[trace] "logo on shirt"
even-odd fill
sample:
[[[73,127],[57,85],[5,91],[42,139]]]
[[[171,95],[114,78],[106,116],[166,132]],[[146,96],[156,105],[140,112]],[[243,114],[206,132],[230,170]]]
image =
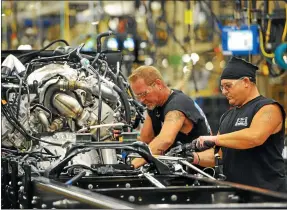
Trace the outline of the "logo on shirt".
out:
[[[238,118],[235,124],[235,126],[247,126],[247,123],[248,117],[243,117],[245,118]]]

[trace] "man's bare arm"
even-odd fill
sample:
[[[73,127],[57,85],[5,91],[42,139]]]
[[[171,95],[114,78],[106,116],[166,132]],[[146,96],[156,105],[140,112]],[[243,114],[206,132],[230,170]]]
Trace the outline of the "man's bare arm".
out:
[[[171,111],[166,114],[165,118],[160,134],[153,139],[149,145],[150,151],[151,149],[152,154],[157,155],[163,154],[173,143],[176,137],[176,136],[182,127],[185,119],[185,116],[179,111],[174,110],[176,111]],[[146,163],[143,159],[136,159],[132,161],[132,166],[133,164],[135,168],[141,167],[140,166]]]
[[[202,166],[203,167],[214,167],[215,165],[215,159],[214,152],[214,148],[212,148],[207,150],[206,150],[202,152],[197,152],[197,153],[199,157],[200,161],[198,165]],[[218,153],[219,153],[219,154],[222,159],[222,150],[220,149]],[[218,135],[220,135],[219,131],[217,134]]]
[[[199,164],[197,164],[203,167],[214,167],[215,165],[214,148],[212,148],[201,152],[197,152],[197,153],[199,157]]]
[[[145,119],[145,120],[143,124],[143,126],[140,133],[140,141],[142,141],[148,144],[152,141],[154,137],[154,133],[152,125],[152,121],[149,115],[147,113]]]
[[[246,149],[255,147],[263,144],[267,139],[271,135],[279,131],[282,125],[283,119],[282,114],[280,108],[276,105],[270,104],[272,105],[267,105],[262,107],[255,115],[249,128],[243,129],[242,130],[226,134],[219,135],[218,138],[217,145],[237,149]]]
[[[165,117],[164,121],[160,134],[154,138],[154,139],[150,144],[150,148],[153,154],[162,154],[173,144],[176,137],[178,133],[181,129],[183,125],[186,118],[184,114],[179,111],[175,110],[167,113]]]

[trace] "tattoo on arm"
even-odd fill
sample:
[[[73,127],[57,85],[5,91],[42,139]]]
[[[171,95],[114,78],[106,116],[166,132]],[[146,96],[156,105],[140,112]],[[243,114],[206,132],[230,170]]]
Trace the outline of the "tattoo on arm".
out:
[[[262,120],[265,122],[271,122],[272,118],[272,110],[270,109],[266,110],[262,113]]]
[[[184,114],[179,111],[172,111],[168,113],[165,118],[165,122],[173,122],[175,123],[179,120],[185,117]]]

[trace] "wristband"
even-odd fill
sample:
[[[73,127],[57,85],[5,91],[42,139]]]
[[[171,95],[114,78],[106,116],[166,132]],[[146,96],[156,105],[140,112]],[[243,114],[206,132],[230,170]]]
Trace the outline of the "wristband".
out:
[[[193,159],[193,164],[194,164],[198,165],[200,162],[200,158],[198,154],[199,153],[193,152],[194,160]]]

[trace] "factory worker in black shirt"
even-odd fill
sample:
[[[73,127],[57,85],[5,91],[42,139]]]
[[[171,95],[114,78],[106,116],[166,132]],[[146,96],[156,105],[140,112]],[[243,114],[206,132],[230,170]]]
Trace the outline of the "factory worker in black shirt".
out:
[[[214,166],[214,145],[221,146],[220,154],[223,162],[223,171],[227,181],[263,188],[276,191],[286,191],[286,178],[284,160],[282,154],[284,146],[285,119],[286,115],[282,106],[274,100],[267,98],[259,94],[256,84],[256,79],[255,74],[258,67],[236,57],[232,57],[228,63],[221,76],[221,91],[233,107],[221,116],[219,131],[217,136],[201,136],[193,142],[199,152],[194,153],[195,158],[192,163],[204,166]]]
[[[188,143],[202,135],[210,135],[210,127],[202,111],[195,103],[192,99],[180,91],[179,90],[171,89],[165,84],[159,71],[155,68],[151,66],[141,66],[133,71],[129,78],[130,85],[138,101],[146,105],[147,109],[147,114],[140,133],[140,140],[148,144],[153,155],[162,155],[169,149],[178,143],[184,144]],[[146,163],[143,158],[138,158],[132,161],[132,164],[136,169]]]

